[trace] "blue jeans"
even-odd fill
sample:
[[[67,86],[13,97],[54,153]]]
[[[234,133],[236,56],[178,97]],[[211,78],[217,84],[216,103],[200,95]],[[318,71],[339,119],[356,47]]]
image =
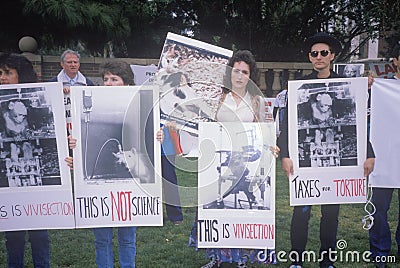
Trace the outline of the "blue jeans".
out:
[[[372,188],[373,193],[372,196],[372,202],[375,206],[376,210],[375,214],[373,215],[374,219],[374,223],[372,227],[369,231],[369,236],[370,250],[372,254],[371,258],[375,258],[378,256],[387,256],[391,250],[391,244],[392,244],[390,227],[388,223],[388,211],[390,207],[392,196],[394,189],[392,188]],[[398,246],[398,254],[400,249],[400,213],[399,213],[395,239]],[[399,202],[400,200],[400,194],[399,196]],[[399,207],[400,209],[400,202]]]
[[[35,268],[50,268],[50,244],[47,230],[31,230],[27,231],[12,231],[5,232],[6,245],[7,253],[7,263],[9,268],[24,268],[24,257],[25,247],[26,239],[25,241],[26,232],[28,232],[29,236],[29,241],[31,245],[32,253],[32,257],[33,263]]]
[[[94,228],[93,232],[95,236],[96,262],[99,268],[110,268],[114,267],[114,257],[112,245],[113,233],[113,228],[109,227],[104,228]],[[120,268],[135,268],[136,244],[136,227],[118,227],[119,258]]]
[[[164,191],[164,200],[168,219],[173,222],[178,221],[183,221],[183,216],[182,211],[180,203],[180,198],[178,188],[178,183],[175,168],[175,155],[169,155],[167,156],[165,155],[161,157],[162,163],[161,168],[162,166],[162,176],[166,181],[162,183]]]

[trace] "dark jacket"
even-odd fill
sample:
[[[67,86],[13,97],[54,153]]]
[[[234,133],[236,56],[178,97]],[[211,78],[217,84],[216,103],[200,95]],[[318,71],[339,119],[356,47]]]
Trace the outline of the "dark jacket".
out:
[[[69,81],[66,80],[66,76],[64,70],[61,70],[59,74],[56,76],[50,79],[49,82],[62,82],[63,84],[63,86],[70,86],[70,85]],[[94,86],[94,84],[90,79],[86,78],[83,74],[78,71],[78,80],[76,84],[74,85],[81,86]]]

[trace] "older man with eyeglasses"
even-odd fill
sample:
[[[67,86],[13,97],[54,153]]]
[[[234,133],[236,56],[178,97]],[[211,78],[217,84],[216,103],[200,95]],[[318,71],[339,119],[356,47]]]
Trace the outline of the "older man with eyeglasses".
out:
[[[341,51],[341,43],[332,36],[324,32],[320,32],[311,37],[306,40],[306,48],[308,52],[309,59],[313,66],[312,73],[301,78],[301,80],[316,79],[341,78],[338,74],[331,70],[331,62],[335,59],[335,54]],[[320,249],[319,266],[323,268],[334,268],[333,263],[332,254],[335,250],[336,246],[336,240],[338,228],[339,204],[331,204],[327,205],[321,205],[320,234]],[[291,249],[290,256],[294,257],[290,268],[301,268],[303,264],[303,260],[302,256],[306,246],[308,238],[308,226],[311,214],[311,210],[312,206],[295,206],[293,212],[290,235],[291,241]],[[282,131],[278,139],[278,145],[281,149],[282,167],[288,178],[294,174],[293,163],[289,156],[288,141],[288,111],[284,116],[282,127]],[[364,175],[367,176],[372,172],[374,164],[374,153],[371,145],[368,141],[367,152],[367,159],[364,163]]]

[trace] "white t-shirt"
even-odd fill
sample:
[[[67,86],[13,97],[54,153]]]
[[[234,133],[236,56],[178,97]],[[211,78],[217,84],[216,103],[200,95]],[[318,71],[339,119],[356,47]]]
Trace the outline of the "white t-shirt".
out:
[[[285,90],[287,89],[283,90],[278,94],[277,95],[275,99],[274,106],[275,107],[281,108],[286,107],[287,94],[287,90]]]

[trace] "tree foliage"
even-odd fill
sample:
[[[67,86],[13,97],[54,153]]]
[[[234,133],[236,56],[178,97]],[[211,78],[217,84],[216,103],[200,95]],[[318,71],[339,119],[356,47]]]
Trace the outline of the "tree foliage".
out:
[[[361,36],[361,45],[372,38],[387,38],[392,45],[399,36],[399,26],[400,2],[395,0],[327,0],[323,1],[309,0],[257,0],[251,1],[229,0],[215,1],[207,0],[90,0],[3,0],[0,13],[10,27],[4,27],[0,33],[0,49],[7,51],[15,50],[19,39],[26,34],[37,38],[42,53],[50,53],[58,48],[74,47],[78,46],[88,54],[105,56],[155,58],[159,57],[167,32],[174,32],[230,49],[247,49],[252,50],[258,60],[269,61],[307,61],[303,48],[304,40],[318,31],[329,31],[342,42],[344,49],[339,56],[340,60],[347,60],[353,53],[351,43],[355,36]]]

